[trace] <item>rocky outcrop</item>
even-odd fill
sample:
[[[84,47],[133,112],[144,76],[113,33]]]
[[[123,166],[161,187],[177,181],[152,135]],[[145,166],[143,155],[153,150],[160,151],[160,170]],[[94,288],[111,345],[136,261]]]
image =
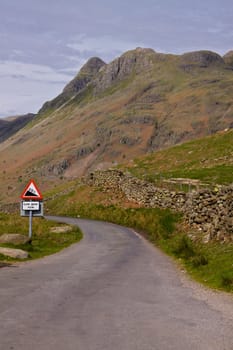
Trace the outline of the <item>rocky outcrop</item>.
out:
[[[216,53],[211,51],[207,51],[203,50],[204,51],[197,51],[186,53],[181,56],[181,62],[183,67],[186,67],[197,66],[202,68],[206,68],[212,65],[224,65],[225,63],[222,57]]]
[[[25,251],[20,249],[4,248],[0,247],[0,254],[2,254],[2,255],[16,259],[21,259],[19,260],[27,259],[29,256],[28,252]]]
[[[230,51],[223,56],[224,62],[229,66],[232,68],[233,68],[233,50]]]
[[[8,243],[16,245],[19,244],[25,244],[29,242],[30,240],[30,238],[24,235],[20,234],[4,234],[0,236],[0,243]]]
[[[66,86],[63,91],[64,94],[72,95],[77,93],[85,87],[96,75],[101,68],[107,64],[104,61],[97,57],[92,57],[94,58],[90,58],[87,62],[81,69],[75,78],[67,85]]]
[[[57,164],[52,164],[47,167],[46,172],[46,173],[51,174],[57,176],[63,175],[63,174],[69,167],[71,163],[70,164],[70,160],[66,159],[63,160]]]
[[[136,50],[129,51],[102,68],[100,72],[94,81],[94,87],[95,95],[110,87],[115,83],[126,79],[132,74],[136,74],[142,72],[140,71],[145,71],[153,67],[153,58],[156,54],[154,50],[150,49],[137,48]]]
[[[51,228],[50,231],[52,233],[66,233],[72,231],[72,227],[71,226],[67,226],[68,225],[64,226],[59,226]]]
[[[206,242],[212,239],[224,241],[233,241],[233,186],[221,187],[217,187],[213,190],[205,189],[206,190],[193,191],[189,193],[170,191],[166,189],[157,187],[151,183],[141,180],[117,170],[110,170],[106,171],[98,171],[89,175],[84,181],[90,185],[100,188],[104,191],[118,194],[123,193],[129,201],[135,202],[144,207],[156,207],[167,208],[184,213],[186,221],[189,225],[202,233]]]

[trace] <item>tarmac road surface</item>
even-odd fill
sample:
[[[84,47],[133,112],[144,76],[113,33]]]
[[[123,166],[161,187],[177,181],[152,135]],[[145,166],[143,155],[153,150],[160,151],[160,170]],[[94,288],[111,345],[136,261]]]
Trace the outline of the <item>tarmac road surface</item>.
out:
[[[183,283],[185,279],[170,259],[139,236],[129,229],[106,223],[79,219],[49,217],[52,219],[77,225],[82,229],[85,235],[83,240],[57,254],[38,260],[0,269],[0,350],[131,350],[233,350],[233,298],[224,294],[204,290],[194,283]]]

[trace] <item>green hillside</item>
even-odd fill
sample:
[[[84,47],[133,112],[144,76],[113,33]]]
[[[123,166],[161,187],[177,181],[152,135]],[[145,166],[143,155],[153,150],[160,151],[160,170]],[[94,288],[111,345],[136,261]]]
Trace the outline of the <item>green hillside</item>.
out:
[[[229,130],[208,137],[189,142],[145,156],[135,159],[127,168],[131,173],[140,178],[144,178],[154,182],[156,182],[162,179],[179,178],[183,178],[196,179],[207,184],[228,184],[233,183],[233,130]]]

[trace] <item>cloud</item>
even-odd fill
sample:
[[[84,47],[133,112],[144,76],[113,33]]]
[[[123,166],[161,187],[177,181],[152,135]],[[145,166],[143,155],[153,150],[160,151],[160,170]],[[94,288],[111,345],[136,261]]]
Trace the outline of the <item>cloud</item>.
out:
[[[0,103],[1,117],[11,115],[15,112],[17,114],[23,114],[29,112],[37,112],[44,102],[54,97],[63,90],[66,83],[70,81],[70,75],[65,72],[60,72],[48,66],[34,64],[30,64],[14,61],[0,61],[0,75],[1,79],[0,92]]]
[[[48,66],[43,65],[31,64],[22,62],[14,61],[0,61],[0,76],[7,77],[12,77],[18,79],[24,78],[30,81],[35,81],[50,82],[48,81],[54,82],[67,81],[67,75],[56,71],[56,70]]]
[[[71,55],[67,53],[65,54],[58,54],[57,57],[62,58],[64,62],[64,66],[62,68],[58,68],[57,67],[56,72],[74,77],[85,63],[87,62],[87,58],[81,57],[77,55]],[[67,63],[68,61],[68,65]]]
[[[73,38],[67,45],[67,47],[79,52],[79,53],[88,55],[88,53],[96,53],[96,54],[109,57],[114,58],[115,55],[128,50],[133,49],[139,46],[145,46],[140,42],[135,42],[124,40],[120,38],[115,38],[109,35],[106,35],[98,37],[89,37],[84,34],[81,34]]]

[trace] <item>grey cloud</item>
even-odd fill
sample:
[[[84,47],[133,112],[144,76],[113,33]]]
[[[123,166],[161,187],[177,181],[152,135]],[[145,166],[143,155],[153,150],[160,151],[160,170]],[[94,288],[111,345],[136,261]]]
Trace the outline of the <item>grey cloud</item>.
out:
[[[30,99],[23,101],[26,110],[39,108],[42,98],[46,98],[44,90],[48,91],[48,98],[64,87],[63,85],[76,74],[79,69],[90,56],[99,56],[107,62],[129,49],[133,49],[137,46],[150,47],[158,51],[176,53],[201,49],[209,49],[223,54],[233,48],[232,40],[233,30],[233,2],[229,0],[198,0],[146,0],[142,1],[136,0],[120,0],[112,2],[108,0],[87,0],[83,1],[71,0],[1,0],[0,9],[0,61],[17,61],[29,66],[33,64],[51,68],[50,74],[54,74],[54,79],[46,75],[46,70],[32,70],[27,73],[19,71],[13,65],[10,72],[0,72],[1,79],[10,79],[7,84],[24,82],[21,87],[27,93],[27,81],[36,97],[32,102]],[[12,101],[9,87],[9,98],[0,90],[0,102],[5,104],[4,111],[9,109],[5,101]],[[23,110],[23,105],[17,97],[20,89],[14,91],[15,110]],[[46,90],[44,84],[50,85]],[[64,77],[57,77],[60,73]],[[41,78],[36,76],[41,73]]]
[[[5,109],[7,110],[0,111],[0,118],[4,118],[8,116],[14,116],[19,114],[17,110],[15,109]]]

